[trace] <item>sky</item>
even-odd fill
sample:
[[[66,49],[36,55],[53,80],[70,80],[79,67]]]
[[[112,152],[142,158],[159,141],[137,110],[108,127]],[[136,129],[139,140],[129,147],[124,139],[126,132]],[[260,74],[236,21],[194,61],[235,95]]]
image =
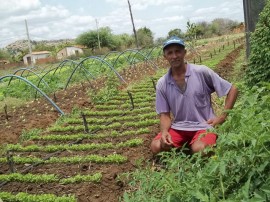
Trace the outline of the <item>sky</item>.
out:
[[[17,40],[27,39],[25,20],[27,21],[30,39],[38,41],[43,40],[70,39],[75,39],[79,34],[102,27],[109,26],[114,34],[120,34],[125,33],[132,34],[133,30],[127,0],[0,0],[0,49]],[[187,20],[193,23],[205,21],[210,22],[216,18],[227,18],[241,22],[244,22],[243,5],[243,0],[150,0],[130,0],[135,26],[136,29],[147,27],[154,33],[154,38],[162,37],[166,37],[169,31],[179,27],[182,31],[186,30]]]

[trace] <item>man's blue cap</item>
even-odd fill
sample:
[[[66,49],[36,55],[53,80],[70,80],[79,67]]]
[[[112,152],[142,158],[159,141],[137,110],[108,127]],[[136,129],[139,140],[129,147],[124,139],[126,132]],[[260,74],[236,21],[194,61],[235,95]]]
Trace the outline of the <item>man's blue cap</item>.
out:
[[[172,44],[180,45],[184,47],[185,47],[184,41],[178,37],[177,36],[173,36],[171,37],[166,41],[163,43],[163,50],[168,46]]]

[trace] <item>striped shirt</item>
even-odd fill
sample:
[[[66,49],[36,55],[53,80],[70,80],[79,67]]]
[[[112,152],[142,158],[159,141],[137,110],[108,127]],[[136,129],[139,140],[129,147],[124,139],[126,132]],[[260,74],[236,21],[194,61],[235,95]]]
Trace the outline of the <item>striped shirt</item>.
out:
[[[172,123],[171,128],[178,130],[193,131],[201,130],[211,128],[211,126],[205,122],[211,118],[214,118],[215,116],[211,101],[211,93],[216,92],[219,97],[227,95],[232,85],[232,84],[222,78],[212,70],[206,66],[190,64],[187,64],[187,69],[185,75],[186,86],[185,91],[180,90],[180,89],[173,78],[171,73],[171,69],[162,77],[158,80],[156,88],[156,111],[159,115],[161,113],[172,112],[174,119]]]

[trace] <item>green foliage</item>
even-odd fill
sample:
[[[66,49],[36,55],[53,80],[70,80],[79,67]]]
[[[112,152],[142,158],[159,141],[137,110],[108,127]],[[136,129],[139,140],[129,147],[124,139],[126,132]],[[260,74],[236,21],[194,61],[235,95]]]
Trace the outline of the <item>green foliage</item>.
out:
[[[14,173],[10,173],[12,174],[0,175],[0,181],[3,182],[16,182],[35,183],[49,183],[58,182],[61,184],[67,184],[85,182],[100,182],[102,175],[101,173],[97,173],[93,175],[81,175],[79,174],[75,176],[66,178],[60,178],[59,176],[52,174],[32,174],[30,173],[26,174]]]
[[[127,140],[129,141],[119,143],[114,145],[113,143],[103,143],[97,144],[93,143],[89,144],[82,144],[78,145],[76,144],[72,145],[66,144],[48,145],[46,146],[32,145],[24,147],[18,144],[14,145],[7,145],[7,150],[15,151],[20,152],[48,152],[52,153],[52,152],[69,150],[72,151],[87,151],[97,149],[101,150],[102,149],[115,149],[123,147],[132,147],[140,145],[143,143],[143,139],[134,138],[136,139]],[[0,177],[0,182],[1,180],[1,175]]]
[[[134,37],[130,36],[132,35],[124,34],[120,34],[119,37],[121,38],[122,44],[121,43],[122,48],[120,49],[128,48],[132,47],[135,43]]]
[[[156,112],[150,112],[150,113],[134,115],[120,116],[116,116],[109,118],[88,118],[86,119],[87,123],[92,124],[103,124],[112,122],[127,121],[134,121],[134,120],[138,121],[147,119],[151,118],[156,117]],[[80,124],[82,123],[82,119],[80,118],[68,118],[64,121],[67,123],[72,124]],[[101,109],[112,110],[109,108],[103,108]],[[130,107],[130,105],[127,106]],[[115,107],[114,108],[115,110]]]
[[[260,85],[259,83],[262,82],[269,82],[270,80],[270,50],[269,46],[270,42],[270,20],[269,16],[270,10],[270,1],[268,0],[263,10],[260,14],[259,16],[259,20],[256,26],[254,33],[252,33],[251,38],[251,52],[249,60],[249,64],[246,73],[246,81],[249,86]]]
[[[108,27],[102,27],[98,30],[100,31],[95,30],[91,30],[87,32],[85,32],[81,34],[77,37],[76,42],[79,44],[84,45],[93,50],[98,48],[98,36],[99,38],[101,47],[106,47],[110,49],[111,50],[120,50],[123,48],[131,47],[134,42],[134,41],[131,36],[130,36],[126,34],[116,35],[112,34],[112,30]]]
[[[19,142],[21,143],[25,141],[29,140],[34,136],[39,136],[42,130],[40,129],[33,129],[28,131],[24,130],[23,129],[22,133],[19,138]]]
[[[97,32],[95,31],[88,31],[90,32],[86,32],[79,35],[76,39],[76,43],[80,44],[81,45],[87,46],[87,47],[92,49],[93,51],[93,49],[98,47]]]
[[[145,112],[148,113],[153,111],[152,107],[145,107],[143,108],[135,109],[131,111],[129,110],[125,111],[121,110],[102,111],[85,111],[85,115],[96,116],[114,116],[121,115],[125,113],[126,115],[131,114],[141,113]],[[150,100],[153,101],[153,99]]]
[[[270,179],[269,174],[270,164],[269,160],[270,156],[270,96],[270,85],[260,88],[255,87],[251,90],[248,88],[240,85],[241,92],[245,92],[233,110],[229,112],[228,120],[216,130],[219,135],[216,148],[209,148],[206,151],[215,153],[211,158],[202,157],[200,153],[190,156],[181,151],[177,152],[163,153],[161,157],[162,164],[157,171],[150,166],[146,170],[139,169],[129,175],[130,183],[130,189],[135,191],[127,191],[124,197],[124,201],[188,201],[207,201],[211,202],[220,201],[267,201],[270,196]]]
[[[96,104],[99,103],[103,103],[109,100],[112,96],[117,95],[119,91],[118,88],[120,86],[119,79],[114,75],[110,75],[106,78],[108,79],[104,82],[106,82],[105,87],[104,87],[100,90],[97,92],[94,90],[90,90],[89,92],[89,96],[90,96],[92,101]]]
[[[123,163],[127,161],[127,157],[120,155],[116,154],[112,154],[112,155],[105,156],[93,155],[79,156],[59,157],[51,157],[50,159],[46,160],[36,157],[13,157],[13,161],[16,163],[20,164],[24,164],[29,163],[27,164],[38,163],[52,164],[57,163],[67,163],[71,164],[84,163],[92,162],[99,163]],[[8,159],[4,158],[0,158],[0,163],[6,163]]]
[[[0,192],[0,199],[1,199],[6,202],[76,202],[75,196],[65,196],[57,197],[56,195],[50,194],[30,194],[22,192],[18,193],[15,195],[12,194],[7,192]]]
[[[38,140],[57,141],[65,141],[83,139],[99,139],[107,137],[114,137],[129,136],[133,136],[143,134],[150,133],[150,130],[147,128],[141,128],[138,130],[129,130],[121,133],[117,132],[119,131],[113,130],[109,132],[106,132],[106,134],[101,133],[99,134],[90,135],[88,134],[81,134],[63,135],[55,135],[37,136],[31,138],[34,140]]]
[[[138,42],[140,47],[149,47],[153,46],[154,40],[153,33],[149,28],[145,27],[141,28],[137,30],[137,34]]]
[[[100,182],[102,178],[102,174],[101,173],[97,173],[93,175],[80,175],[80,174],[73,177],[68,178],[64,179],[61,179],[60,182],[62,184],[81,183],[79,182]]]
[[[190,41],[192,47],[195,47],[197,38],[197,34],[198,30],[197,25],[195,23],[191,23],[189,20],[187,23],[187,29],[186,34],[185,34],[188,41]]]
[[[24,175],[19,173],[12,173],[10,174],[4,174],[0,175],[0,181],[5,182],[3,181],[11,182],[15,181],[20,182],[37,183],[50,183],[58,181],[57,176],[56,176],[53,174],[31,174],[29,173]]]
[[[0,60],[5,59],[6,60],[10,60],[11,59],[11,55],[8,51],[4,49],[0,49]]]
[[[169,38],[173,36],[176,36],[180,38],[184,38],[184,33],[180,30],[182,29],[177,28],[175,29],[173,29],[168,32],[168,34],[167,38]]]

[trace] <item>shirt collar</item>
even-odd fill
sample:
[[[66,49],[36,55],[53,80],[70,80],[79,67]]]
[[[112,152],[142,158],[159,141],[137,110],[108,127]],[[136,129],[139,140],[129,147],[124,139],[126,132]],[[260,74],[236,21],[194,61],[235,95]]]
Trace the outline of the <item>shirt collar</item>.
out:
[[[176,82],[173,80],[172,73],[172,69],[170,68],[166,76],[167,76],[167,82],[171,84],[174,84]],[[187,62],[187,67],[185,75],[186,78],[190,76],[191,74],[190,66]]]

